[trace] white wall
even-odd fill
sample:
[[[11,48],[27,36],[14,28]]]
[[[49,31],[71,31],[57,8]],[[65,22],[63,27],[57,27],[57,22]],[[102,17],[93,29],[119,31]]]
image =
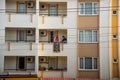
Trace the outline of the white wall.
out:
[[[4,57],[1,53],[0,55],[0,73],[1,75],[4,71]]]
[[[110,77],[110,65],[109,62],[110,64],[109,60],[110,62],[109,54],[110,56],[109,51],[109,47],[110,49],[109,42],[109,38],[108,34],[109,36],[110,22],[110,14],[109,16],[110,12],[109,9],[111,8],[100,8],[100,21],[99,19],[100,23],[100,78],[103,79],[109,79]],[[110,5],[110,0],[100,0],[100,7],[109,7]],[[104,10],[106,11],[103,11]]]
[[[4,25],[3,24],[5,20],[4,17],[6,7],[5,6],[5,1],[7,0],[0,0],[0,44],[5,42],[5,36]]]

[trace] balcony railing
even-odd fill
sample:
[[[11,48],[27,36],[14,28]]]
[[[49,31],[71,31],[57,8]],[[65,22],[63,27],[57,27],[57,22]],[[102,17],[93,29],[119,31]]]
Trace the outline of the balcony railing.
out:
[[[36,9],[32,9],[31,11],[27,11],[26,9],[22,9],[18,11],[17,9],[6,9],[6,13],[13,13],[26,14],[35,14],[36,13]]]
[[[7,42],[35,42],[35,40],[25,40],[21,41],[17,40],[4,40]]]
[[[18,51],[18,52],[22,50],[23,51],[33,51],[37,50],[37,44],[30,42],[32,43],[28,43],[24,42],[19,43],[13,42],[15,43],[7,42],[9,43],[1,44],[0,46],[0,50],[5,51]],[[34,53],[29,53],[32,54]]]
[[[55,13],[50,13],[49,11],[45,12],[40,10],[40,15],[44,16],[42,15],[47,16],[67,16],[67,10],[57,10],[57,12]]]

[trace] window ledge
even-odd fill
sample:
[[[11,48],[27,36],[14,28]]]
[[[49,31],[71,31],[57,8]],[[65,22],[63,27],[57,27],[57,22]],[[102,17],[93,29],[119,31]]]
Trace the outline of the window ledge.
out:
[[[88,44],[98,44],[98,42],[79,42],[77,43]]]
[[[79,16],[98,16],[100,14],[79,14]]]
[[[97,69],[78,69],[78,71],[100,71]]]

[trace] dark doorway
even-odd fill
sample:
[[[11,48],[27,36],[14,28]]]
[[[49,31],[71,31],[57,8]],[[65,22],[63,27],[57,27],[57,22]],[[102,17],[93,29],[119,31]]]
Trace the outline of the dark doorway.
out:
[[[25,57],[19,57],[18,63],[19,63],[18,67],[20,68],[18,69],[25,69]]]
[[[54,31],[51,31],[50,34],[50,42],[54,42],[54,37],[55,35]]]

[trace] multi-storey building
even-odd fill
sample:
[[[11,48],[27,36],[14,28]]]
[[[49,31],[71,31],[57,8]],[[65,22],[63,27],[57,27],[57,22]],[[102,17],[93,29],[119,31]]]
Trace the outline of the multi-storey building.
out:
[[[65,77],[74,78],[95,78],[108,80],[115,79],[120,77],[119,50],[119,10],[120,0],[0,0],[0,75],[4,75],[13,76],[11,75],[24,76],[46,78],[50,78],[54,77],[61,78]],[[62,42],[63,35],[66,39],[66,42]],[[58,43],[54,41],[58,41]]]
[[[77,34],[76,36],[77,20],[77,16],[76,18],[77,12],[73,12],[73,8],[77,8],[77,1],[75,0],[1,0],[0,3],[0,7],[1,11],[0,16],[0,35],[1,33],[0,40],[0,65],[1,63],[0,69],[0,73],[3,74],[7,74],[12,75],[17,74],[15,75],[28,74],[36,75],[39,77],[68,77],[75,78],[76,76],[77,63],[76,61],[77,57],[76,52],[77,51],[76,46]],[[54,38],[57,34],[58,35],[60,44],[58,45],[59,49],[59,51],[54,51],[55,44],[53,46]],[[62,41],[62,36],[65,36],[68,40],[64,43],[60,42]]]

